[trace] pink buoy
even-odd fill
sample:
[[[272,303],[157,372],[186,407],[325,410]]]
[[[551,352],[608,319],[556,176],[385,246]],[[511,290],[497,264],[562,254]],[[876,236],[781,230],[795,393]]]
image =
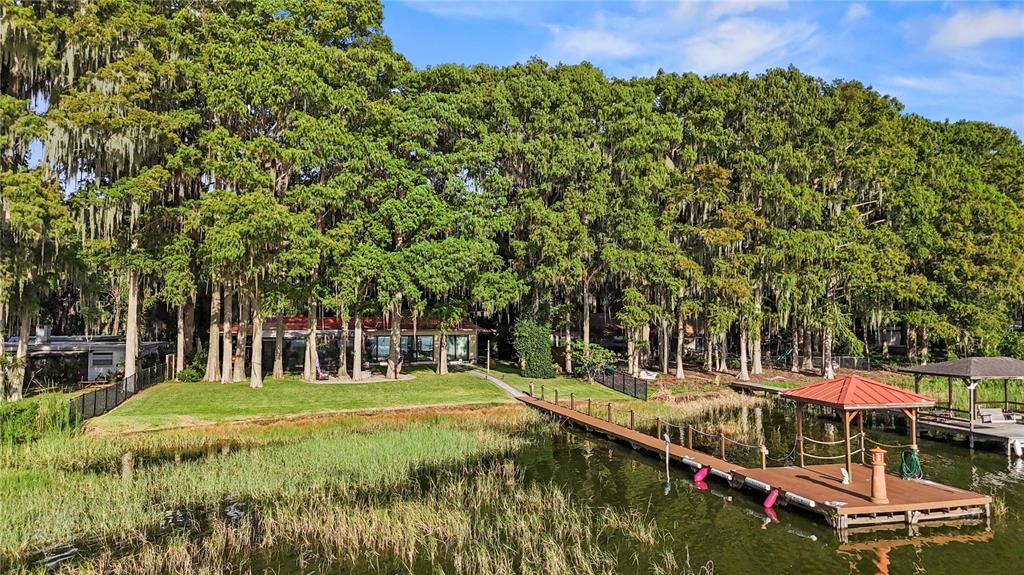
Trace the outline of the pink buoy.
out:
[[[695,484],[698,489],[698,490],[705,491],[703,490],[708,490],[708,486],[709,487],[707,483],[703,481],[699,481],[695,482]]]
[[[772,489],[763,504],[764,508],[769,509],[773,507],[777,500],[780,494],[778,489]]]
[[[710,467],[705,466],[697,471],[694,477],[694,482],[702,482],[707,476],[710,471]]]

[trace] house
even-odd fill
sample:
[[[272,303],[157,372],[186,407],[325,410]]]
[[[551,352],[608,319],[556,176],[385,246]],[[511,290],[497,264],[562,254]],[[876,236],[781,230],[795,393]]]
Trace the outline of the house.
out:
[[[65,363],[77,364],[77,380],[64,382],[51,382],[71,384],[81,380],[94,381],[106,379],[110,374],[124,372],[125,340],[118,336],[51,336],[49,326],[39,326],[36,330],[36,335],[28,341],[29,375],[31,381],[33,372],[39,372],[40,364],[48,360],[61,360]],[[158,353],[163,342],[141,342],[140,347],[140,357]],[[4,351],[9,354],[17,353],[18,337],[14,336],[4,342]]]
[[[421,319],[414,325],[411,319],[403,318],[401,326],[401,354],[406,364],[432,364],[437,362],[441,336],[437,320]],[[345,333],[347,365],[352,366],[355,318],[343,323],[339,318],[330,316],[317,318],[318,355],[322,371],[337,371],[340,353],[339,334]],[[471,321],[462,320],[446,331],[448,361],[454,364],[471,363],[476,360],[479,335],[483,330]],[[390,351],[390,326],[381,317],[364,317],[362,321],[363,361],[368,364],[385,365]],[[293,372],[302,370],[305,351],[308,321],[306,316],[291,316],[284,319],[284,369]],[[264,323],[263,338],[263,365],[265,371],[272,370],[275,346],[277,318],[270,318]]]

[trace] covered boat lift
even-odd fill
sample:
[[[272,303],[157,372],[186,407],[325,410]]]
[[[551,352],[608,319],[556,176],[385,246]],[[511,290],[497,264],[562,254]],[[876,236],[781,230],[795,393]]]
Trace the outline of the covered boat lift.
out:
[[[945,377],[947,381],[947,415],[936,413],[924,414],[920,421],[922,427],[940,432],[967,434],[970,446],[974,447],[976,439],[993,440],[1005,442],[1008,454],[1013,444],[1024,445],[1024,425],[1017,424],[1017,416],[1011,412],[1024,405],[1024,403],[1009,400],[1009,380],[1024,380],[1024,361],[1007,357],[970,357],[962,359],[932,364],[924,364],[900,370],[915,375],[915,390],[919,392],[921,380],[925,377]],[[980,383],[994,380],[1003,382],[1003,399],[1001,408],[990,409],[984,414],[980,412],[979,407],[994,402],[978,402],[976,392]],[[965,382],[968,393],[967,418],[961,418],[953,415],[964,411],[953,407],[953,390],[954,380]]]

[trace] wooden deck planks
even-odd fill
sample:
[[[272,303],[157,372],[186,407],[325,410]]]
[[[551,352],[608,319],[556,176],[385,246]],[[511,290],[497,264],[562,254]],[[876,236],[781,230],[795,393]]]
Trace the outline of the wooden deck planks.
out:
[[[796,497],[788,499],[799,504],[798,497],[813,502],[808,508],[825,515],[834,526],[844,528],[853,523],[866,524],[891,523],[896,514],[906,514],[907,523],[927,518],[928,512],[936,512],[936,518],[942,518],[946,510],[955,515],[986,514],[992,498],[981,494],[924,480],[903,480],[897,475],[889,473],[886,480],[889,504],[875,504],[870,501],[870,466],[855,465],[850,485],[842,485],[843,463],[794,467],[746,468],[707,454],[672,443],[669,448],[670,457],[675,460],[692,461],[716,471],[734,486],[743,486],[747,478]],[[650,435],[636,431],[609,421],[529,396],[518,398],[523,402],[608,436],[660,454],[665,452],[665,442]]]

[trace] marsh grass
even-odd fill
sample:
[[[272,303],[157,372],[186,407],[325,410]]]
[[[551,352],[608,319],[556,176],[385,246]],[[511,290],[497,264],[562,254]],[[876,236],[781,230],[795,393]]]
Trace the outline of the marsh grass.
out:
[[[552,575],[612,573],[620,571],[620,562],[635,553],[643,553],[657,573],[689,573],[672,553],[661,551],[657,543],[672,537],[640,512],[597,507],[573,499],[554,484],[527,485],[511,463],[475,464],[437,473],[427,482],[407,482],[394,491],[364,498],[353,498],[351,493],[318,493],[307,499],[277,501],[235,524],[220,518],[212,523],[209,534],[201,539],[180,537],[161,547],[149,546],[130,556],[101,555],[78,566],[81,572],[157,574],[171,572],[252,572],[252,555],[275,555],[275,550],[293,549],[282,566],[279,552],[275,562],[281,569],[336,570],[346,566],[356,572],[425,572],[463,574],[489,573],[500,575],[543,573]]]
[[[519,409],[510,417],[506,410],[438,416],[417,414],[406,417],[354,418],[311,426],[298,431],[287,426],[273,427],[253,435],[247,449],[228,451],[213,450],[209,457],[137,468],[129,475],[93,471],[72,462],[79,456],[104,469],[126,448],[159,450],[201,446],[225,439],[212,432],[195,440],[180,432],[123,438],[74,437],[9,453],[0,475],[0,566],[18,564],[40,549],[71,541],[117,547],[146,540],[150,533],[166,530],[168,517],[183,509],[220,509],[226,497],[258,506],[268,502],[315,500],[328,494],[360,493],[391,489],[409,479],[417,469],[439,468],[510,451],[522,443],[521,434],[535,419],[529,411]]]

